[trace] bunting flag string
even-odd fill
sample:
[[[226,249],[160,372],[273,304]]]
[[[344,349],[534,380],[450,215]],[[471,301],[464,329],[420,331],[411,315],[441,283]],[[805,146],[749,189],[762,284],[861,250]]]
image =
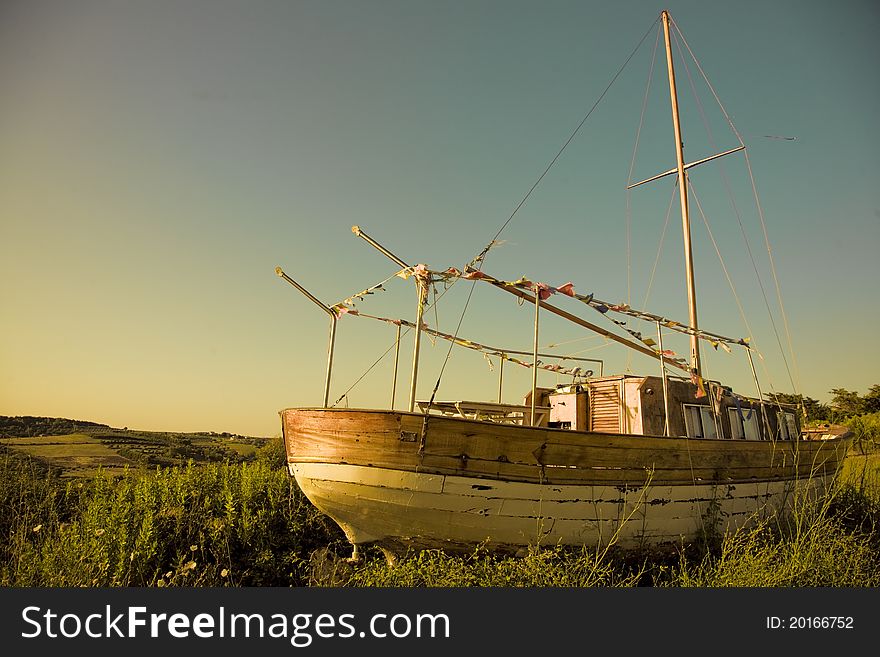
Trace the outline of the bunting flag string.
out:
[[[424,264],[405,268],[395,273],[379,283],[376,284],[350,296],[331,307],[337,318],[352,311],[355,307],[355,300],[362,301],[368,296],[380,291],[385,291],[384,285],[396,277],[407,279],[411,276],[422,277],[428,277],[428,271]]]
[[[696,386],[695,398],[699,399],[706,396],[706,392],[703,383],[704,383],[702,377],[697,374],[696,370],[691,369],[691,381],[694,386]]]
[[[604,315],[610,312],[616,313],[655,323],[659,322],[665,328],[693,336],[709,342],[716,350],[719,346],[730,353],[729,344],[749,346],[749,338],[731,338],[689,326],[661,316],[632,308],[627,304],[614,304],[596,299],[593,294],[579,294],[575,292],[574,284],[570,281],[560,286],[555,287],[539,282],[533,282],[525,277],[512,281],[505,281],[493,278],[481,271],[467,268],[462,272],[453,267],[441,272],[431,272],[434,276],[445,279],[455,277],[459,277],[469,280],[483,280],[499,284],[537,292],[542,301],[555,294],[561,294],[577,299]],[[640,332],[630,329],[625,321],[609,317],[607,318],[625,330],[636,339],[655,350],[656,342],[650,338],[643,337]]]
[[[640,332],[632,330],[627,326],[627,322],[605,315],[611,309],[619,311],[619,307],[609,306],[602,302],[594,301],[592,294],[588,295],[579,295],[575,293],[573,283],[569,282],[557,288],[552,287],[543,283],[535,283],[523,277],[515,281],[500,281],[478,270],[468,270],[463,274],[454,268],[450,268],[445,271],[434,273],[439,277],[460,277],[473,280],[483,280],[493,283],[530,290],[539,295],[540,300],[545,300],[555,293],[561,293],[584,302],[591,306],[645,345],[660,356],[684,369],[688,368],[687,361],[670,350],[659,351],[654,340],[650,338],[643,337]]]
[[[390,320],[359,313],[356,309],[355,301],[362,301],[368,296],[385,289],[384,284],[396,277],[407,279],[413,277],[425,283],[440,282],[447,284],[453,279],[480,280],[503,286],[525,289],[535,294],[543,301],[555,294],[561,294],[578,300],[592,308],[664,359],[687,370],[688,360],[669,349],[660,351],[655,340],[628,326],[626,320],[613,317],[608,313],[614,313],[656,323],[668,329],[707,341],[716,350],[720,347],[730,353],[729,344],[738,344],[750,348],[748,338],[734,339],[692,327],[661,316],[631,308],[628,304],[614,304],[597,299],[593,294],[579,294],[571,281],[557,287],[523,277],[513,281],[499,280],[468,264],[463,271],[450,267],[444,271],[432,271],[422,264],[401,269],[381,282],[352,295],[331,307],[337,318],[348,313],[386,321]],[[516,360],[503,351],[444,334],[425,327],[428,334],[452,341],[462,346],[490,353],[527,367],[532,367],[530,363]],[[540,364],[543,369],[576,375],[581,372],[580,368],[568,369],[552,365]],[[706,394],[699,377],[692,377],[697,388],[697,395],[701,397]],[[406,326],[415,326],[403,320],[398,320]]]
[[[430,272],[424,264],[419,264],[414,266],[405,268],[386,280],[389,280],[395,276],[402,278],[405,280],[412,276],[423,279],[429,278]]]
[[[533,368],[532,363],[524,361],[510,355],[512,353],[526,353],[513,350],[504,350],[489,346],[432,329],[423,323],[421,330],[431,336],[438,337],[469,349],[481,352],[486,356],[495,356],[527,368]],[[579,367],[567,368],[557,364],[543,362],[539,360],[537,364],[538,368],[557,373],[574,377],[583,376],[592,376],[593,371]],[[376,316],[360,312],[355,309],[348,309],[345,314],[372,319],[407,328],[415,328],[415,323],[400,319],[394,319]],[[562,355],[556,356],[552,356],[561,360],[576,360],[576,358]]]

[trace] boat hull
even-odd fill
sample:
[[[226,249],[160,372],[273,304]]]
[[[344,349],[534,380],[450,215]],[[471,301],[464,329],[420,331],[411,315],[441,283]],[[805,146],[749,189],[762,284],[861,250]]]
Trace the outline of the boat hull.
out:
[[[388,411],[355,411],[344,409],[290,409],[281,412],[289,469],[306,496],[341,527],[354,545],[376,544],[394,553],[410,547],[467,550],[479,544],[512,552],[530,545],[617,545],[628,548],[690,541],[703,530],[724,532],[787,509],[798,496],[824,494],[845,452],[845,440],[791,442],[703,440],[593,433],[507,425]]]

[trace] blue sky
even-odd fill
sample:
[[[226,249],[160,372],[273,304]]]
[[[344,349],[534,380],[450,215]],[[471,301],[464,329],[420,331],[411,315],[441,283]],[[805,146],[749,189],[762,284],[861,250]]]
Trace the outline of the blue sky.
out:
[[[737,336],[753,333],[765,390],[798,391],[826,402],[830,388],[866,389],[879,381],[877,342],[880,221],[878,134],[880,10],[874,2],[664,2],[208,2],[6,1],[0,9],[0,301],[6,311],[0,327],[0,414],[74,417],[145,429],[233,431],[253,435],[277,435],[280,408],[321,403],[326,355],[327,318],[273,273],[276,265],[330,304],[389,276],[395,268],[349,232],[354,223],[406,260],[441,269],[465,264],[497,232],[647,31],[643,45],[546,177],[511,221],[486,261],[485,270],[503,278],[532,278],[642,307],[662,314],[687,319],[677,200],[660,249],[672,179],[625,193],[652,57],[659,11],[668,9],[746,143],[796,352],[786,369],[741,232],[746,232],[784,348],[788,346],[743,154],[693,169],[692,182],[737,291],[732,295],[699,213],[692,216],[701,327]],[[687,160],[738,145],[692,62],[677,64]],[[500,292],[477,286],[461,328],[467,338],[507,348],[531,348],[531,312]],[[633,176],[641,179],[675,165],[662,48],[654,68]],[[346,316],[340,321],[331,399],[339,398],[392,343],[392,329]],[[656,365],[548,317],[541,325],[541,341],[604,360],[606,371],[656,372]],[[479,354],[454,349],[438,394],[442,398],[495,398],[498,375]],[[340,404],[385,407],[390,399],[391,355],[369,372]],[[413,320],[416,299],[410,282],[396,281],[360,306],[365,311]],[[707,374],[754,393],[743,354],[706,353]],[[461,282],[445,296],[429,323],[453,333],[471,285]],[[418,397],[429,397],[448,347],[426,343]],[[505,401],[519,401],[529,385],[530,372],[505,368]],[[411,343],[403,343],[397,407],[405,405]],[[740,298],[751,332],[736,308]]]

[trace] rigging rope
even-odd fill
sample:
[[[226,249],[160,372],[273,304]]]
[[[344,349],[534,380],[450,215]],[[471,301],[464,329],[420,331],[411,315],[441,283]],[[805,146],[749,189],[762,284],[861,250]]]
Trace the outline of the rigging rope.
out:
[[[410,272],[415,268],[407,267],[396,272],[379,283],[373,285],[357,293],[351,295],[345,299],[331,306],[331,308],[336,314],[338,318],[347,311],[347,307],[354,305],[354,300],[357,299],[361,300],[377,291],[385,291],[384,284],[396,277],[408,277]]]
[[[575,137],[581,128],[599,104],[633,57],[658,21],[659,17],[652,22],[652,23],[633,50],[615,74],[592,106],[541,174],[525,195],[516,206],[511,214],[487,245],[471,262],[472,265],[480,262],[485,255],[491,249],[495,242],[556,162]]]
[[[532,368],[533,364],[511,357],[510,354],[531,356],[532,352],[512,349],[502,349],[451,335],[428,327],[423,325],[422,331],[431,335],[454,343],[466,348],[486,354],[497,356],[503,359],[528,368]],[[588,376],[592,374],[592,370],[584,370],[580,367],[574,368],[565,368],[555,365],[547,365],[538,360],[538,367],[559,374],[565,374],[573,376]],[[395,319],[367,314],[351,310],[350,314],[357,316],[380,321],[409,328],[415,328],[415,324],[403,319]],[[552,354],[540,353],[539,356],[557,359],[561,361],[591,361],[595,359],[578,358],[572,355],[562,354]]]
[[[707,218],[704,212],[698,196],[692,182],[691,182],[690,187],[693,197],[702,218],[711,242],[721,265],[723,271],[730,287],[742,319],[750,336],[755,335],[748,321],[744,308],[736,291],[736,289],[714,236],[711,229]]]
[[[552,349],[563,345],[590,340],[594,340],[605,339],[601,336],[597,335],[589,335],[585,336],[582,336],[578,338],[545,344],[542,348],[547,349]],[[607,339],[604,340],[607,342]]]
[[[640,115],[639,124],[637,130],[627,179],[626,202],[626,240],[627,262],[627,303],[631,303],[631,191],[629,187],[633,180],[633,172],[640,142],[640,137],[643,126],[656,58],[661,29],[658,27],[655,43],[645,89]]]
[[[709,341],[715,341],[733,344],[747,344],[748,339],[727,337],[716,333],[692,327],[656,314],[631,308],[628,304],[616,304],[599,299],[592,294],[580,294],[575,292],[574,285],[570,282],[557,288],[540,282],[534,282],[524,277],[514,281],[506,281],[496,278],[477,269],[469,269],[462,273],[453,267],[443,271],[431,271],[431,275],[437,279],[462,278],[469,280],[481,280],[497,286],[524,289],[534,292],[536,287],[542,301],[558,293],[578,300],[604,315],[610,312],[622,314],[646,321],[655,322],[659,321],[668,328]],[[623,325],[617,321],[613,320],[619,326]]]
[[[396,344],[397,340],[395,340],[381,356],[377,359],[349,387],[330,407],[333,408],[341,401],[346,398],[349,392],[380,362],[387,355]]]
[[[661,28],[658,27],[644,94],[636,136],[634,143],[629,170],[627,177],[625,203],[626,262],[627,278],[627,291],[626,302],[631,304],[632,276],[631,239],[632,228],[631,191],[629,186],[632,182],[634,169],[640,142],[640,137],[643,126],[653,75],[660,38]],[[630,366],[632,355],[628,351],[626,365],[626,369]]]
[[[672,207],[677,194],[677,175],[672,186],[672,191],[666,213],[664,224],[659,242],[657,251],[648,284],[642,307],[647,307],[653,285],[663,246],[665,239],[666,232],[668,228],[671,216]]]
[[[397,272],[382,282],[369,288],[361,293],[353,295],[342,302],[332,307],[332,310],[336,311],[338,317],[349,311],[348,305],[353,305],[352,299],[365,296],[370,291],[380,288],[384,283],[389,281],[396,277],[409,277],[401,275],[408,272],[413,274],[419,267],[407,267]],[[358,383],[388,355],[397,342],[397,338],[385,352],[364,371],[334,403],[331,407],[335,407],[342,399],[346,398],[348,394]],[[451,285],[438,295],[435,289],[435,300],[427,306],[430,308],[437,304],[440,299],[451,289]],[[409,328],[402,332],[401,338],[409,333]]]
[[[718,162],[719,172],[736,218],[765,304],[773,331],[777,341],[788,376],[793,388],[797,389],[791,374],[769,303],[763,281],[758,269],[749,240],[744,227],[741,216],[724,169],[723,163]],[[681,57],[685,67],[692,92],[694,96],[711,145],[717,150],[717,147],[705,114],[702,104],[696,91],[693,79],[686,59]],[[737,301],[743,320],[750,335],[755,335],[746,320],[743,308],[736,296],[735,287],[725,267],[725,274],[728,279],[728,283]],[[761,361],[765,376],[773,390],[773,384],[765,363],[762,356]],[[700,205],[700,210],[705,224],[711,235],[707,218]],[[720,250],[712,237],[713,245],[721,261]]]
[[[712,243],[721,264],[723,270],[730,286],[744,323],[749,334],[753,336],[753,331],[749,323],[742,305],[738,296],[715,239],[713,235],[707,218],[703,210],[695,189],[692,182],[690,186],[695,202],[703,220]],[[775,392],[772,379],[766,365],[764,357],[753,344],[749,343],[746,347],[755,352],[758,356],[765,376],[770,386],[771,391]],[[781,409],[778,403],[774,398],[777,407]],[[770,431],[768,426],[767,430]]]
[[[788,318],[782,301],[781,290],[771,249],[762,207],[758,195],[748,152],[744,151],[747,168],[759,216],[775,286],[777,295],[777,299],[782,317],[794,369],[796,381],[792,380],[792,374],[788,367],[784,352],[782,350],[783,361],[796,394],[800,387],[800,379],[796,357],[793,347]],[[773,322],[771,312],[771,322],[776,333],[775,321]],[[777,341],[780,341],[777,332]],[[783,350],[780,342],[780,349]]]
[[[776,290],[778,304],[782,315],[790,353],[795,374],[793,379],[777,332],[776,335],[782,354],[784,364],[796,393],[800,387],[799,382],[800,378],[798,368],[796,355],[793,348],[789,324],[782,299],[781,290],[769,241],[764,214],[757,190],[747,148],[743,152],[757,210],[761,225]],[[714,97],[728,124],[742,146],[745,146],[743,139],[729,115],[709,79],[677,25],[673,22],[673,27],[693,60],[703,79]],[[765,295],[765,301],[773,328],[776,333],[775,323]],[[757,268],[752,259],[754,265],[757,275]],[[740,226],[744,231],[741,221]],[[763,285],[761,287],[763,294]]]
[[[499,237],[560,157],[599,104],[641,46],[659,19],[655,19],[595,102],[575,128],[545,169],[516,206],[510,215],[482,251],[470,261],[469,266],[475,266],[481,271],[485,257],[491,248],[496,245]],[[426,413],[426,417],[434,400],[447,364],[449,360],[454,343],[451,342],[430,398]],[[474,292],[476,286],[474,281],[472,285],[456,327],[455,336],[457,337]]]

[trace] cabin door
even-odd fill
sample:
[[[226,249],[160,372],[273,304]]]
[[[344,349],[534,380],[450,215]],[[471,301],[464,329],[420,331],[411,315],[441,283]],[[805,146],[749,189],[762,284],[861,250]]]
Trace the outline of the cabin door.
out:
[[[597,432],[617,433],[621,432],[624,409],[621,380],[594,383],[590,385],[590,400],[589,404],[590,414],[590,430]]]

